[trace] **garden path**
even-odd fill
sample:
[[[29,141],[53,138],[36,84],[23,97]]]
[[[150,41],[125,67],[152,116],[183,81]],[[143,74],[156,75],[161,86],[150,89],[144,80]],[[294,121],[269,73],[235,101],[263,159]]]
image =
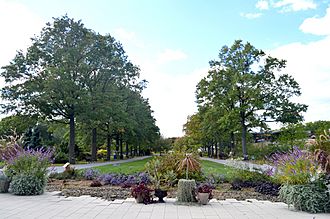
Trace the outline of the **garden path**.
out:
[[[272,166],[265,164],[261,165],[252,163],[247,161],[242,161],[234,160],[226,159],[228,160],[217,159],[205,157],[201,157],[201,159],[210,161],[222,164],[229,166],[235,167],[237,168],[253,170],[253,169],[258,170],[266,171],[272,168]]]
[[[110,164],[118,164],[131,162],[139,160],[142,160],[150,157],[152,156],[143,156],[141,157],[135,157],[130,159],[122,160],[109,161],[107,162],[95,163],[81,164],[77,164],[71,165],[76,169],[86,169],[94,167],[107,165]],[[50,170],[50,172],[57,172],[59,173],[64,171],[64,170],[63,166],[54,166],[49,168]]]

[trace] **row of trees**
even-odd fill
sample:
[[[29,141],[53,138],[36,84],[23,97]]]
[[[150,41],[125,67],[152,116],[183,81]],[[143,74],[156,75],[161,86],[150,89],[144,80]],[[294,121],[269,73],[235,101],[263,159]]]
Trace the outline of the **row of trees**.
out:
[[[259,127],[267,130],[269,122],[275,122],[287,124],[294,124],[303,120],[302,113],[307,110],[307,105],[292,102],[291,98],[301,94],[299,85],[291,75],[278,73],[286,67],[286,61],[271,57],[265,54],[262,50],[258,50],[249,43],[244,44],[241,40],[237,40],[231,47],[223,46],[219,53],[219,59],[210,61],[210,69],[207,76],[200,81],[197,86],[196,95],[198,106],[198,112],[190,117],[184,127],[188,141],[197,147],[203,146],[207,148],[211,146],[217,150],[220,145],[229,145],[232,149],[234,146],[236,133],[240,133],[243,157],[247,159],[247,134],[250,129]]]
[[[39,35],[32,38],[32,45],[24,52],[20,50],[10,64],[2,68],[1,76],[5,78],[6,86],[2,89],[1,96],[6,102],[1,106],[5,111],[40,118],[46,121],[52,121],[69,124],[69,162],[75,163],[76,127],[77,122],[85,130],[89,130],[91,138],[91,160],[96,161],[97,143],[97,137],[99,132],[106,136],[108,155],[109,160],[112,138],[116,143],[116,151],[120,150],[120,156],[123,156],[121,144],[126,143],[126,154],[130,145],[136,147],[151,143],[159,138],[159,130],[155,123],[148,101],[142,97],[141,93],[146,84],[146,80],[139,81],[139,68],[129,61],[121,44],[109,35],[102,35],[86,28],[81,21],[76,21],[66,16],[54,19],[53,23],[47,23]]]

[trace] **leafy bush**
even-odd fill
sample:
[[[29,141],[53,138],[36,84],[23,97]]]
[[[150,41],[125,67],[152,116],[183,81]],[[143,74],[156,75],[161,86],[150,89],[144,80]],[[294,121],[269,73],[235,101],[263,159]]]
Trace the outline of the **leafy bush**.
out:
[[[276,153],[286,153],[292,149],[292,147],[291,146],[287,144],[283,145],[271,143],[272,144],[265,144],[258,143],[254,144],[248,144],[248,149],[247,149],[249,153],[249,157],[254,157],[255,160],[262,160],[267,159]]]
[[[99,160],[100,159],[106,158],[107,154],[107,150],[103,149],[99,149],[97,152],[97,156]]]
[[[87,180],[91,180],[95,179],[100,176],[100,171],[95,169],[89,168],[91,169],[86,169],[84,172],[84,178]]]
[[[262,182],[255,186],[255,191],[265,195],[278,196],[279,194],[280,186],[281,185],[270,182]]]
[[[311,154],[307,151],[303,151],[299,149],[296,145],[291,152],[283,154],[279,153],[274,154],[271,159],[276,169],[274,177],[282,184],[289,184],[293,185],[300,184],[307,184],[311,182],[311,179],[315,177],[318,166],[311,156]]]
[[[330,200],[329,191],[323,187],[321,187],[315,184],[310,184],[306,185],[285,185],[280,188],[279,194],[280,199],[290,206],[293,205],[295,209],[304,211],[312,213],[330,212]]]
[[[53,149],[46,149],[42,148],[34,150],[30,149],[25,150],[21,148],[21,147],[17,145],[13,145],[10,150],[5,153],[1,154],[3,160],[7,163],[7,167],[5,171],[6,175],[11,178],[16,175],[32,175],[37,177],[43,180],[47,176],[48,168],[52,161]]]
[[[35,175],[28,175],[21,174],[13,176],[9,189],[10,192],[16,195],[39,195],[43,193],[46,182],[39,177]]]
[[[54,163],[64,163],[68,162],[69,159],[68,154],[69,153],[65,153],[61,151],[60,151],[56,153],[54,159]]]
[[[159,157],[159,159],[161,164],[159,169],[158,170],[161,175],[162,181],[166,182],[165,179],[165,175],[169,173],[174,173],[176,174],[176,176],[174,180],[173,174],[171,176],[172,182],[177,182],[178,179],[182,178],[186,178],[186,173],[187,169],[186,166],[186,162],[181,162],[186,158],[186,154],[181,152],[182,153],[178,152],[177,153],[173,153],[167,154],[164,156]],[[202,172],[200,166],[201,165],[193,165],[197,167],[196,168],[192,168],[188,167],[188,172],[190,180],[191,179],[201,180],[203,179]],[[191,157],[195,160],[200,163],[200,159],[199,159],[198,155],[192,153]],[[178,168],[181,166],[183,168]]]

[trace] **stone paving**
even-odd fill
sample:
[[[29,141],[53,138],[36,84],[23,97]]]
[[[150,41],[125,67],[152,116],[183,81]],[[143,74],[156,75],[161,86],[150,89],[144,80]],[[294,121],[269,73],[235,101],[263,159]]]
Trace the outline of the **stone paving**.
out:
[[[197,219],[201,218],[210,219],[218,219],[249,218],[253,219],[258,218],[272,219],[276,218],[291,219],[315,219],[330,218],[330,214],[311,214],[303,212],[297,212],[288,208],[286,204],[282,203],[272,203],[268,201],[259,201],[252,199],[245,201],[238,201],[234,199],[229,199],[221,201],[211,200],[208,205],[202,206],[197,204],[189,205],[181,205],[176,203],[174,199],[165,199],[167,203],[159,203],[146,205],[142,204],[136,204],[134,199],[108,201],[89,196],[73,197],[58,196],[59,192],[53,192],[37,196],[15,196],[11,194],[0,194],[0,218],[24,219],[35,218],[43,219],[48,218],[61,219],[59,218],[86,219],[94,218],[125,219]]]

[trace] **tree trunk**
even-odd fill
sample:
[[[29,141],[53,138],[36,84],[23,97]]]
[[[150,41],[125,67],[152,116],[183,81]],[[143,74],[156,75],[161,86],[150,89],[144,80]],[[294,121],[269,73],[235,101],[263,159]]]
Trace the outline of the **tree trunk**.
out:
[[[213,157],[218,158],[218,145],[219,145],[216,141],[215,146],[215,156]]]
[[[109,133],[107,136],[107,155],[106,160],[109,161],[112,159],[110,158],[111,156],[111,140],[112,142],[111,136]]]
[[[244,160],[247,160],[248,158],[246,144],[246,140],[247,128],[244,122],[241,122],[242,128],[242,148],[243,156]]]
[[[94,162],[92,161],[97,161],[97,130],[98,129],[94,128],[92,130],[92,137],[91,152],[91,161]]]
[[[127,141],[125,142],[126,148],[126,152],[125,150],[126,156],[126,158],[128,158],[129,150],[129,146]]]
[[[75,164],[75,133],[75,128],[74,113],[71,113],[69,117],[70,132],[69,141],[69,163],[74,164]]]
[[[116,159],[118,159],[119,145],[119,136],[117,133],[116,138],[116,152],[115,150]]]
[[[120,141],[120,159],[123,159],[123,141],[121,137],[119,141]]]

